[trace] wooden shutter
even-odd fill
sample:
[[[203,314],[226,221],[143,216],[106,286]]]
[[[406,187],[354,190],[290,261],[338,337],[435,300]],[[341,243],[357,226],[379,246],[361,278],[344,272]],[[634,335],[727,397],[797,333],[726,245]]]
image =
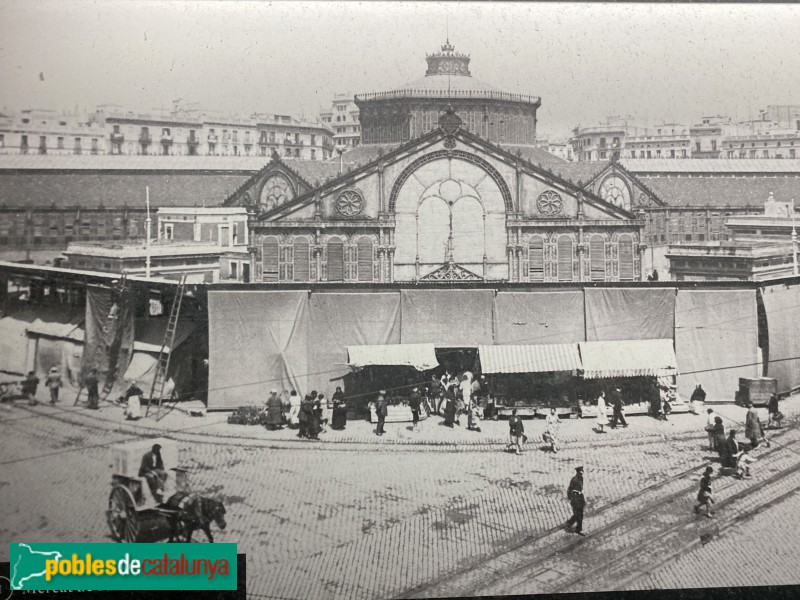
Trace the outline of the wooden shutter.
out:
[[[267,238],[263,240],[262,249],[263,281],[279,281],[279,246],[278,241],[274,238]]]
[[[327,253],[327,281],[344,281],[344,246],[343,241],[333,240],[328,242]]]
[[[357,248],[357,259],[358,281],[373,281],[373,242],[368,238],[362,238],[358,241]]]
[[[589,246],[591,281],[605,281],[605,245],[603,239],[599,236],[593,236],[590,241]]]
[[[300,238],[294,240],[294,264],[293,281],[310,281],[310,245],[307,239]]]
[[[544,281],[544,246],[543,239],[537,235],[530,238],[529,245],[529,277],[530,281]]]
[[[632,238],[628,235],[621,235],[618,244],[619,266],[619,277],[620,281],[634,281],[634,259]]]
[[[573,246],[572,241],[568,236],[563,236],[558,239],[557,246],[557,272],[559,281],[573,281]]]

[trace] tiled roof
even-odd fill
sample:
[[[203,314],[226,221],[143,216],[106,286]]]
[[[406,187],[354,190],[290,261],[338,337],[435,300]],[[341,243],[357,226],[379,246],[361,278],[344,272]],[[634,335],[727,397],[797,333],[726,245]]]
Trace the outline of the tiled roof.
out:
[[[56,206],[63,207],[97,208],[102,204],[105,208],[120,207],[143,207],[145,202],[145,187],[149,186],[151,206],[155,208],[181,206],[217,206],[251,176],[249,172],[229,173],[177,172],[156,173],[150,172],[135,173],[103,172],[36,172],[26,173],[0,171],[0,207],[22,207],[31,208]]]
[[[330,162],[311,160],[297,160],[287,161],[283,164],[296,173],[312,186],[316,183],[322,184],[329,178],[334,177],[339,175],[339,164],[337,158],[336,162]]]
[[[501,144],[501,148],[515,155],[520,154],[523,159],[535,165],[541,165],[542,167],[549,168],[552,166],[566,164],[567,161],[550,153],[544,149],[523,145]]]
[[[634,173],[723,173],[729,174],[740,173],[800,173],[800,160],[796,159],[642,159],[620,158],[619,162],[628,170]]]
[[[362,165],[374,161],[382,154],[387,154],[401,144],[370,144],[368,145],[361,145],[345,152],[342,156],[342,162],[346,165]],[[335,152],[334,156],[327,162],[336,164],[338,169],[339,157]]]
[[[243,171],[254,172],[259,170],[269,162],[269,157],[203,156],[138,156],[116,155],[0,155],[0,170],[10,169],[19,170],[97,170],[101,171],[122,170],[191,171],[195,170],[214,171]]]
[[[771,191],[777,201],[788,201],[793,198],[800,199],[800,174],[794,175],[768,177],[760,176],[726,177],[675,177],[638,175],[639,179],[653,191],[669,206],[723,206],[739,207],[752,206],[762,208]]]

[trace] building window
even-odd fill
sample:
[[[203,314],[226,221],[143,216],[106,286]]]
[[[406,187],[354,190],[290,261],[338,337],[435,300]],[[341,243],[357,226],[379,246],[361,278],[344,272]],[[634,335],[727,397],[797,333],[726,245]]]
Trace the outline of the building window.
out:
[[[569,236],[563,235],[559,237],[557,244],[557,269],[558,281],[573,281],[573,244],[572,240]]]
[[[712,151],[716,151],[717,149],[717,141],[715,140],[711,140],[711,143]]]
[[[539,236],[531,236],[529,243],[529,253],[528,257],[529,263],[529,281],[544,281],[544,248],[543,239]]]
[[[590,272],[590,279],[593,281],[605,281],[605,244],[603,238],[597,234],[591,237],[589,244]]]
[[[235,261],[230,261],[229,278],[234,280],[238,278],[238,265]]]
[[[81,140],[81,138],[77,137],[75,138],[74,139],[74,154],[79,155],[82,153]]]
[[[619,277],[620,281],[634,281],[634,259],[633,242],[630,235],[624,234],[619,237],[618,245],[619,265]]]
[[[670,158],[676,158],[676,153],[674,149],[671,149],[670,152]]]
[[[315,134],[311,134],[310,139],[310,144],[311,146],[315,146],[316,144],[316,136]]]
[[[652,158],[651,152],[652,151],[648,150],[646,152],[646,157],[648,158]]]
[[[641,150],[640,153],[640,158],[645,158],[645,151]]]
[[[315,149],[311,149],[311,158],[312,160],[316,160],[316,153]]]
[[[39,141],[39,154],[47,154],[47,149],[46,136],[40,136]]]
[[[294,281],[310,281],[310,245],[308,240],[304,238],[296,238],[293,243],[294,253],[294,271],[293,276]]]
[[[369,238],[363,237],[358,241],[357,248],[357,259],[358,281],[372,281],[374,277],[373,268],[373,241]]]
[[[263,281],[278,281],[279,277],[279,245],[277,239],[270,237],[266,237],[262,243],[262,249]]]
[[[57,140],[57,149],[63,150],[64,148],[64,137],[58,137]]]
[[[344,281],[344,243],[340,240],[329,240],[327,247],[327,281]]]
[[[170,223],[164,224],[164,231],[163,235],[165,240],[174,240],[174,224]]]
[[[695,150],[698,154],[699,153],[701,152],[701,142],[699,141],[697,141],[695,145]]]

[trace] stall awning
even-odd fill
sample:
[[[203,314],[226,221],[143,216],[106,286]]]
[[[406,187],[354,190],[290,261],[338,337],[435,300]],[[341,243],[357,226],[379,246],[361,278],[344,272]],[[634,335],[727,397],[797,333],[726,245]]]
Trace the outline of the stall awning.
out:
[[[671,339],[652,339],[650,340],[624,340],[583,342],[579,343],[585,379],[613,377],[656,376],[677,375],[677,360]]]
[[[582,368],[577,343],[567,344],[517,345],[482,345],[478,347],[482,373],[522,373],[564,371],[573,371]]]
[[[426,370],[435,368],[439,365],[436,357],[434,344],[396,344],[347,346],[348,358],[348,364],[352,367],[361,367],[374,365],[395,366],[410,366],[420,370]]]

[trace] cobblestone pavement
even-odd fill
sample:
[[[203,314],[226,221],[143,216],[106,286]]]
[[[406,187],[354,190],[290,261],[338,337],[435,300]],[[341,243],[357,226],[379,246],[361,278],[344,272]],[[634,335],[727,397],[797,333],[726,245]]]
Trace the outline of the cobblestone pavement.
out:
[[[705,574],[702,564],[720,558],[712,551],[715,544],[729,544],[738,535],[782,540],[786,548],[800,545],[800,534],[767,519],[774,512],[797,522],[796,496],[785,496],[798,481],[796,473],[782,478],[782,486],[764,485],[761,496],[736,496],[800,463],[790,448],[800,435],[790,427],[775,435],[773,447],[755,464],[758,473],[751,482],[724,478],[714,487],[718,503],[730,499],[730,509],[720,506],[718,521],[685,519],[695,495],[698,474],[712,454],[703,450],[702,416],[677,415],[668,423],[632,416],[630,428],[601,435],[592,432],[590,420],[564,422],[562,429],[563,448],[556,455],[542,451],[535,440],[543,428],[542,422],[525,422],[531,441],[522,457],[504,452],[508,424],[487,422],[481,434],[439,427],[434,416],[417,437],[400,424],[387,425],[388,436],[376,438],[369,423],[350,423],[346,436],[328,431],[318,443],[297,440],[290,431],[274,432],[185,417],[131,424],[120,422],[112,407],[98,414],[66,408],[16,406],[0,412],[0,559],[7,560],[9,541],[109,541],[104,515],[110,489],[109,444],[150,435],[167,435],[181,441],[181,462],[188,467],[194,490],[224,499],[230,528],[215,539],[236,542],[248,558],[248,596],[282,598],[381,598],[472,590],[481,593],[529,593],[548,590],[611,589],[620,581],[597,574],[590,580],[578,580],[586,565],[654,539],[665,557],[678,550],[678,558],[653,570],[630,582],[629,587],[677,587],[681,582],[675,560],[697,565],[696,577]],[[587,539],[556,529],[570,514],[564,490],[577,464],[586,466]],[[475,576],[487,565],[529,565],[516,577],[497,582]],[[725,405],[717,411],[741,424],[745,410]],[[721,529],[704,547],[694,542],[711,526]],[[800,414],[800,397],[781,404],[784,413]],[[773,583],[761,568],[744,584]],[[765,511],[747,520],[731,521],[762,505]],[[735,569],[737,555],[721,547]],[[656,513],[646,511],[670,498]]]

